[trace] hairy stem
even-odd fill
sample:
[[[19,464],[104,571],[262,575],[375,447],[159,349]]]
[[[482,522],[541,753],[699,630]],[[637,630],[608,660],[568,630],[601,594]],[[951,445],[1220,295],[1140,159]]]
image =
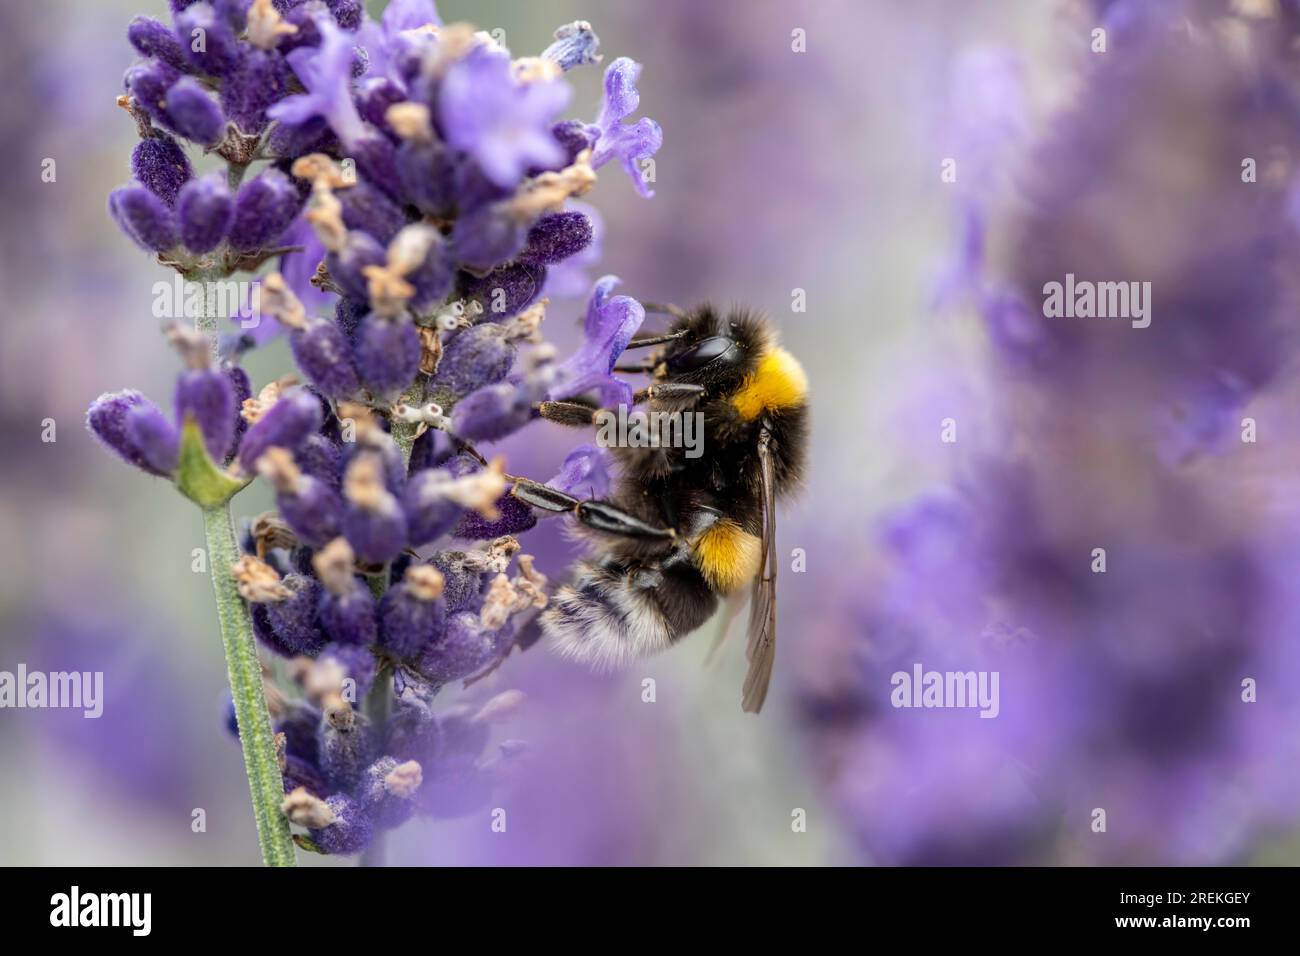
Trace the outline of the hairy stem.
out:
[[[295,866],[296,858],[288,821],[281,810],[284,794],[281,774],[276,755],[272,727],[263,690],[262,674],[253,634],[250,613],[238,593],[231,567],[240,555],[228,504],[203,509],[210,568],[226,659],[230,688],[234,704],[263,860],[267,866]]]
[[[386,725],[391,707],[392,693],[392,674],[389,668],[381,668],[365,700],[365,709],[372,726],[382,728]],[[364,867],[376,867],[385,865],[385,848],[384,833],[376,832],[372,841],[361,856],[360,865]]]

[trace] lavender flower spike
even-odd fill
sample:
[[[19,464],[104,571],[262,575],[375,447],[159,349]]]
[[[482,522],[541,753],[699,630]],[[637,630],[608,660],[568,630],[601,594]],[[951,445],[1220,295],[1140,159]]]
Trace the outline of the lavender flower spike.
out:
[[[584,20],[562,26],[541,55],[519,57],[467,24],[442,25],[433,0],[387,0],[381,19],[372,19],[363,0],[169,0],[173,24],[137,17],[127,37],[142,59],[128,69],[120,102],[137,124],[131,180],[109,196],[109,213],[128,237],[186,279],[207,285],[247,271],[259,274],[261,325],[216,336],[220,315],[207,297],[192,334],[177,325],[169,331],[187,366],[176,383],[174,414],[129,391],[103,395],[88,409],[87,426],[115,455],[171,484],[201,508],[231,695],[228,722],[243,750],[263,861],[292,866],[299,849],[381,860],[381,834],[417,813],[439,817],[463,814],[489,801],[502,762],[486,759],[488,713],[502,714],[512,694],[480,706],[432,706],[454,681],[499,665],[516,641],[517,615],[546,605],[546,577],[523,555],[516,576],[505,574],[538,514],[509,493],[503,457],[486,462],[461,444],[499,440],[536,422],[538,402],[592,390],[611,401],[631,399],[630,387],[612,376],[614,361],[645,316],[635,299],[613,295],[614,276],[599,281],[588,305],[584,343],[562,366],[543,335],[544,285],[553,270],[573,297],[588,292],[583,270],[597,268],[599,219],[595,208],[568,204],[595,184],[594,160],[635,164],[659,147],[659,130],[650,120],[622,125],[637,106],[635,63],[621,59],[607,76],[605,102],[596,126],[562,114],[572,95],[565,71],[600,61],[599,39]],[[586,445],[571,452],[553,483],[578,495],[600,495],[608,485],[608,464],[599,450]],[[255,393],[239,359],[284,328],[295,368]],[[258,475],[273,488],[276,506],[237,531],[230,500]],[[258,660],[259,645],[278,656],[301,694],[279,694]],[[201,150],[205,172],[197,177],[190,162]],[[466,537],[495,539],[485,545],[455,544]]]

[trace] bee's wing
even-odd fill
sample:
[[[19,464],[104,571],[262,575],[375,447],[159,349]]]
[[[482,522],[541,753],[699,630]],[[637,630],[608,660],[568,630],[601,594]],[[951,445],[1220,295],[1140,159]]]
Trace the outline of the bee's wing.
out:
[[[752,592],[746,656],[749,664],[743,686],[742,709],[746,712],[756,713],[760,711],[766,696],[774,665],[776,632],[775,481],[770,434],[765,426],[760,435],[758,451],[760,464],[760,498],[762,510],[762,546],[759,572],[755,579]]]

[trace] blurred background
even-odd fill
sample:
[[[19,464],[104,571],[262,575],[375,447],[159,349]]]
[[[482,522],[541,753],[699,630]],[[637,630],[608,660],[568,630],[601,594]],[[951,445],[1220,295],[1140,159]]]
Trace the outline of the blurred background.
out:
[[[495,803],[510,811],[508,832],[492,833],[487,812],[452,822],[412,822],[390,838],[390,861],[408,864],[1282,863],[1300,860],[1300,685],[1295,398],[1291,158],[1296,138],[1288,3],[758,2],[438,2],[441,18],[502,30],[515,56],[541,51],[559,24],[591,19],[605,55],[643,62],[641,111],[664,127],[652,201],[639,198],[622,175],[604,176],[589,200],[603,217],[603,255],[591,274],[617,273],[629,294],[650,301],[744,303],[768,312],[811,376],[813,443],[806,493],[780,513],[779,552],[803,551],[806,569],[781,568],[778,674],[761,718],[741,714],[742,639],[704,666],[714,624],[670,653],[612,677],[597,677],[536,650],[510,659],[481,692],[520,687],[529,701],[505,732],[530,744],[532,757]],[[150,312],[152,283],[172,276],[124,239],[105,214],[106,193],[126,179],[135,126],[113,102],[133,54],[124,27],[136,12],[167,18],[164,0],[50,0],[0,11],[0,110],[10,174],[0,180],[3,291],[0,498],[0,670],[103,670],[104,717],[62,711],[0,710],[0,863],[224,865],[258,858],[240,752],[221,724],[225,672],[208,577],[190,570],[202,523],[187,500],[99,451],[81,423],[93,397],[127,385],[166,400],[176,369]],[[1153,327],[1039,318],[1041,283],[1067,273],[1156,284]],[[912,667],[1001,672],[1001,715],[890,709],[890,674]],[[574,442],[539,425],[506,449],[513,471],[548,476]],[[551,303],[547,337],[572,343],[582,300]],[[579,95],[570,115],[595,116],[601,71],[569,73]],[[257,384],[291,366],[282,341],[250,359]],[[271,497],[256,485],[235,500],[236,514],[259,514]],[[555,526],[542,524],[524,550],[561,548]],[[1259,181],[1242,183],[1241,158],[1258,157]],[[1239,441],[1241,417],[1258,421],[1258,442]],[[1091,571],[1093,548],[1107,548],[1106,574]],[[194,809],[206,810],[207,832],[191,832]],[[643,679],[656,680],[656,702],[642,702]],[[1257,700],[1242,700],[1244,678],[1258,682]],[[41,181],[44,159],[56,160],[56,181]]]

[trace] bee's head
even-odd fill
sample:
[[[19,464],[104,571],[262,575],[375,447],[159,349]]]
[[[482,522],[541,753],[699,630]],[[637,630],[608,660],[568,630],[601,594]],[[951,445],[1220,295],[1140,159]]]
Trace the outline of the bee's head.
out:
[[[668,346],[655,373],[661,380],[702,385],[715,394],[726,394],[735,390],[756,367],[760,356],[768,346],[768,337],[760,319],[750,312],[734,309],[724,316],[707,304],[695,309],[678,321],[674,329],[683,335]]]

